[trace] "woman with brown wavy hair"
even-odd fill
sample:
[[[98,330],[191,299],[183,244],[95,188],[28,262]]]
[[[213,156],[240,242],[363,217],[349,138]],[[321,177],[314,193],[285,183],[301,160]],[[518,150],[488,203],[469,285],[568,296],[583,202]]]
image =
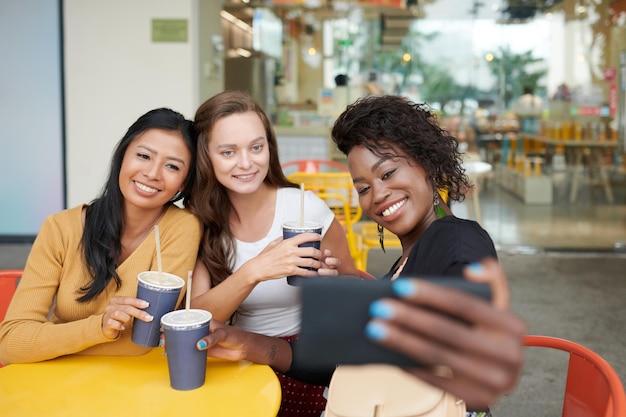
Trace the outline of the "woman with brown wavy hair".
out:
[[[245,330],[291,340],[298,335],[300,327],[300,302],[298,289],[287,284],[286,276],[297,275],[308,277],[319,275],[358,275],[349,251],[344,229],[326,204],[311,191],[305,192],[304,201],[307,221],[315,221],[323,225],[322,234],[306,233],[286,240],[282,239],[282,223],[299,219],[301,192],[297,184],[289,182],[283,173],[279,160],[276,137],[268,117],[250,95],[237,91],[226,91],[209,98],[196,112],[195,121],[199,137],[198,144],[197,185],[189,205],[203,222],[205,230],[194,275],[191,306],[211,311],[215,320],[226,321]],[[324,388],[301,383],[279,374],[283,388],[283,400],[279,416],[322,413],[325,401],[321,394]],[[299,247],[302,243],[321,239],[321,248]]]

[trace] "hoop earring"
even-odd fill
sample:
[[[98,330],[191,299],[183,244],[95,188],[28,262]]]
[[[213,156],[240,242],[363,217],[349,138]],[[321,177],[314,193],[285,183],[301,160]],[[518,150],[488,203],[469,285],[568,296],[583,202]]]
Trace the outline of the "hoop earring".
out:
[[[434,191],[434,200],[433,204],[435,213],[437,218],[440,219],[446,217],[447,215],[444,209],[439,205],[440,201],[440,197],[438,191]]]
[[[378,223],[377,228],[379,239],[380,246],[383,252],[383,253],[387,254],[386,253],[384,245],[384,228],[379,224]]]

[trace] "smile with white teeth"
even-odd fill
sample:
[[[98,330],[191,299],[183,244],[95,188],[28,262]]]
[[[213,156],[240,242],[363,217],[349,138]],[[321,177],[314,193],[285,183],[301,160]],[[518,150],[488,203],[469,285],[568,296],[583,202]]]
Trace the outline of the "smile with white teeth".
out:
[[[236,178],[244,180],[247,180],[252,178],[256,174],[249,174],[245,175],[235,175],[235,179]]]
[[[407,199],[405,197],[405,199],[399,202],[394,204],[383,211],[382,214],[383,217],[389,216],[393,214],[401,207],[406,203]]]
[[[150,193],[155,193],[159,191],[158,189],[155,189],[147,186],[138,182],[135,182],[135,185],[141,190]]]

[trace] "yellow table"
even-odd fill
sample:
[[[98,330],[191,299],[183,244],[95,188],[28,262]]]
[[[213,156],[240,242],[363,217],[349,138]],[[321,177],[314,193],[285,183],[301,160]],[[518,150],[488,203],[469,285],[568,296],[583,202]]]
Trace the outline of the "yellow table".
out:
[[[39,363],[10,365],[0,368],[0,417],[57,416],[61,417],[86,416],[131,416],[135,417],[182,416],[251,416],[276,416],[280,405],[281,391],[278,379],[269,366],[246,363],[240,363],[209,359],[205,385],[197,389],[188,391],[178,391],[170,388],[167,361],[161,348],[156,348],[147,354],[139,357],[104,357],[73,355]]]

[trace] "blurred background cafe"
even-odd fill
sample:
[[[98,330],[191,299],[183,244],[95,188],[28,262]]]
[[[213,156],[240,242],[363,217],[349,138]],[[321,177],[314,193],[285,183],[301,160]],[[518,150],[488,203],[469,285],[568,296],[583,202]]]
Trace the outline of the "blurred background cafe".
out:
[[[305,0],[246,1],[228,0],[221,6],[224,88],[241,88],[252,92],[273,118],[278,135],[282,161],[307,158],[329,159],[346,162],[329,141],[329,130],[335,117],[352,101],[368,94],[401,94],[420,102],[427,102],[440,113],[442,124],[459,138],[468,160],[488,163],[487,170],[468,171],[479,187],[466,201],[452,208],[458,215],[479,220],[501,247],[527,248],[621,250],[626,234],[624,149],[626,49],[626,1],[488,0],[371,0],[367,1]],[[521,104],[531,96],[536,108],[529,113]]]
[[[278,139],[283,168],[305,171],[345,170],[346,159],[332,146],[329,136],[333,120],[350,102],[369,94],[400,94],[436,108],[443,126],[458,137],[468,175],[477,186],[464,201],[450,207],[456,216],[478,220],[492,237],[511,284],[512,307],[528,321],[531,333],[555,335],[577,341],[604,355],[625,381],[626,365],[623,325],[626,315],[624,269],[626,258],[626,0],[46,0],[0,0],[0,196],[0,269],[23,269],[33,241],[46,215],[95,199],[105,179],[112,149],[138,115],[157,107],[171,107],[192,119],[199,104],[225,88],[250,91],[272,118]],[[493,414],[515,416],[560,414],[562,400],[543,384],[560,385],[560,360],[534,361],[529,353],[523,381]],[[398,241],[385,235],[386,255],[379,248],[375,225],[363,216],[351,198],[342,218],[354,257],[366,271],[380,277],[399,255]],[[0,318],[17,283],[0,285]],[[49,388],[51,378],[42,377],[38,386]]]
[[[478,219],[500,247],[621,251],[626,241],[626,175],[624,153],[626,106],[626,0],[286,0],[84,1],[0,0],[0,30],[4,35],[0,51],[7,58],[0,69],[2,148],[15,157],[0,167],[2,194],[15,197],[0,217],[0,237],[6,241],[32,241],[45,215],[93,199],[106,171],[107,156],[131,119],[151,107],[170,106],[192,118],[196,107],[209,96],[225,89],[243,89],[253,94],[274,121],[282,163],[305,158],[332,160],[345,165],[345,158],[330,144],[329,131],[336,116],[350,103],[366,94],[395,93],[429,104],[439,112],[442,124],[457,136],[468,163],[481,162],[479,170],[467,170],[478,187],[466,200],[451,207],[458,216]],[[532,91],[533,111],[519,110],[525,91]]]

